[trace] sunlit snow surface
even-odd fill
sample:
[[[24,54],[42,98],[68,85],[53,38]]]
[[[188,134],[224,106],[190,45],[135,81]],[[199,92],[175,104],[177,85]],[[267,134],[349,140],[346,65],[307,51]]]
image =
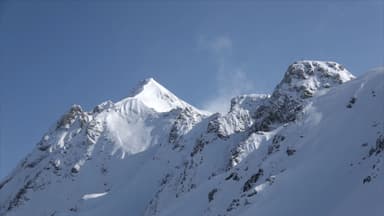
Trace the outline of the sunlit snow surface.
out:
[[[232,100],[231,111],[225,115],[202,112],[181,100],[152,79],[147,79],[127,98],[117,103],[105,102],[92,112],[83,112],[76,106],[54,127],[45,135],[34,151],[23,160],[12,173],[0,183],[0,216],[40,215],[45,216],[100,216],[153,215],[162,216],[185,215],[205,215],[276,216],[295,215],[334,216],[345,215],[356,216],[365,215],[382,216],[384,211],[381,198],[384,191],[383,154],[377,144],[384,135],[384,68],[375,69],[355,79],[343,68],[339,69],[331,63],[312,62],[318,64],[320,68],[336,74],[343,81],[338,83],[327,76],[323,77],[318,73],[299,82],[284,82],[277,91],[293,96],[309,83],[318,82],[312,88],[314,96],[302,100],[304,107],[298,112],[295,121],[275,122],[269,131],[256,130],[257,110],[272,97],[265,95],[240,96]]]
[[[90,194],[86,194],[81,198],[84,200],[94,199],[99,198],[106,195],[107,194],[109,193],[106,192],[102,192],[104,193],[96,193]]]

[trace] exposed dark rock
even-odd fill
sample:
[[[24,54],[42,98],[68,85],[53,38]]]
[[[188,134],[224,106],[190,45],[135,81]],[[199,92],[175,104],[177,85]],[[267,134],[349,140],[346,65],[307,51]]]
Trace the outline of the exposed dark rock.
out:
[[[175,144],[175,147],[178,147],[178,143],[179,139],[183,136],[182,131],[185,131],[186,128],[190,128],[198,122],[202,117],[203,116],[196,112],[192,109],[188,107],[187,108],[174,110],[174,112],[175,112],[179,113],[171,128],[168,139],[169,143],[174,144]]]
[[[96,143],[101,134],[103,130],[103,126],[101,122],[95,120],[91,120],[88,125],[86,130],[87,144],[89,144],[91,145]]]
[[[245,192],[251,189],[254,185],[259,179],[259,178],[264,175],[262,174],[264,173],[263,169],[259,169],[257,173],[251,176],[244,184],[243,188],[243,192]]]
[[[246,197],[251,197],[257,194],[257,191],[255,190],[250,193],[246,195],[248,196]]]
[[[208,201],[210,202],[214,200],[214,196],[216,192],[217,194],[218,190],[219,189],[215,188],[211,190],[208,194]]]
[[[278,134],[273,137],[272,143],[269,147],[268,145],[268,154],[271,154],[279,150],[280,148],[280,142],[284,141],[285,140],[285,136],[279,135]]]
[[[24,167],[29,168],[33,168],[47,157],[47,155],[45,154],[31,161],[26,161],[29,162],[25,164]]]
[[[196,143],[190,155],[192,157],[199,152],[201,152],[204,148],[207,143],[208,145],[208,141],[206,141],[202,138],[200,138],[196,140]]]
[[[352,108],[353,104],[355,104],[357,99],[356,97],[352,97],[346,107],[348,108]]]
[[[274,144],[276,144],[280,142],[285,140],[285,136],[277,134],[277,135],[274,136],[272,142]]]
[[[71,168],[71,173],[75,173],[74,174],[79,172],[80,170],[80,166],[76,165]]]
[[[225,210],[228,212],[232,211],[234,209],[239,206],[240,206],[240,200],[238,199],[233,199],[230,204],[228,208]]]
[[[374,148],[373,146],[369,151],[369,156],[372,156],[373,154],[377,154],[376,155],[384,151],[384,135],[380,135],[376,140],[376,144]]]
[[[92,112],[95,113],[100,113],[105,110],[112,108],[114,105],[112,101],[106,101],[100,104],[95,107],[94,108]]]
[[[230,175],[225,178],[225,180],[228,180],[232,179],[236,181],[239,181],[240,179],[237,173],[236,172],[232,172]]]
[[[227,170],[228,170],[238,163],[240,162],[239,156],[244,152],[244,151],[241,146],[238,146],[238,147],[231,150],[231,157],[229,161],[229,166],[228,164]]]
[[[275,180],[275,176],[270,176],[266,179],[266,183],[267,181],[271,186],[273,184]]]
[[[292,156],[296,151],[297,150],[288,147],[286,151],[286,152],[288,156]]]
[[[228,134],[224,131],[221,123],[222,117],[219,113],[218,115],[214,116],[214,118],[210,121],[209,122],[207,128],[207,133],[214,133],[221,139],[227,139],[229,136],[229,134]]]
[[[6,178],[3,182],[0,182],[0,190],[10,181],[11,181],[13,177],[8,177],[10,178]]]
[[[72,105],[68,113],[64,114],[58,122],[57,124],[57,128],[68,128],[69,126],[70,125],[74,123],[76,119],[80,117],[82,120],[86,120],[83,118],[85,114],[82,109],[80,105]]]
[[[371,176],[366,176],[363,180],[363,184],[371,182],[372,178]]]
[[[12,200],[10,202],[7,210],[9,211],[10,210],[20,205],[24,202],[29,200],[26,196],[27,190],[31,188],[32,182],[33,181],[28,181],[16,194]]]

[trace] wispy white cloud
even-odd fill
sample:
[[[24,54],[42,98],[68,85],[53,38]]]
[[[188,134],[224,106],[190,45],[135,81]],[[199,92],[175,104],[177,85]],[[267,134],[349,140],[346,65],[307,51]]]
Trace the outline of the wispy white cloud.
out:
[[[225,58],[227,58],[232,54],[232,50],[233,46],[232,41],[228,36],[219,36],[211,39],[204,36],[200,36],[198,39],[198,43],[197,44],[199,49],[207,51],[214,57],[216,61],[221,64]]]
[[[214,39],[211,44],[211,48],[216,52],[218,53],[222,53],[224,51],[232,50],[232,41],[229,37],[223,36],[221,36]]]
[[[216,84],[217,88],[215,92],[202,104],[202,108],[209,111],[214,112],[220,112],[224,113],[229,110],[230,102],[231,98],[238,95],[248,92],[254,88],[253,82],[249,79],[246,72],[232,61],[233,49],[233,43],[231,39],[227,36],[219,36],[212,39],[209,39],[202,37],[199,38],[198,43],[199,48],[208,50],[213,57],[216,62],[217,66],[216,77]]]
[[[235,69],[231,70],[221,70],[217,74],[217,85],[218,87],[215,93],[207,100],[203,104],[203,109],[213,112],[219,112],[224,113],[229,111],[230,105],[230,100],[234,97],[245,93],[253,89],[253,83],[247,78],[247,74],[241,69]]]

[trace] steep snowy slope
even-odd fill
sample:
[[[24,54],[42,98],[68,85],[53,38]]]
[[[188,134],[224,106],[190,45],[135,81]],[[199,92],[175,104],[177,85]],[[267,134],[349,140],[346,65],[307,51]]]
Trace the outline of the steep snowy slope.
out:
[[[193,191],[167,206],[161,215],[293,215],[383,215],[384,208],[381,202],[381,197],[384,191],[383,175],[384,125],[384,70],[371,72],[360,78],[334,88],[308,101],[302,111],[297,113],[294,121],[274,125],[275,129],[267,131],[247,131],[246,138],[237,145],[231,156],[232,166],[224,172],[216,173],[214,177],[202,184]],[[211,161],[215,154],[205,154],[204,159]]]
[[[0,215],[56,215],[90,216],[157,215],[165,216],[176,215],[263,215],[267,216],[292,215],[383,215],[384,209],[380,198],[384,191],[383,155],[384,147],[384,69],[373,70],[356,79],[341,65],[333,62],[299,61],[291,65],[271,95],[244,95],[232,99],[230,111],[226,114],[209,114],[195,108],[178,98],[151,78],[146,80],[127,98],[117,103],[107,102],[100,104],[91,112],[85,112],[78,106],[73,106],[41,140],[34,151],[23,160],[11,174],[0,183]]]
[[[121,199],[112,201],[118,206],[129,208],[134,216],[142,212],[157,186],[157,182],[167,165],[153,162],[156,153],[162,145],[168,144],[171,138],[177,139],[192,128],[205,114],[181,100],[167,90],[152,79],[147,79],[130,96],[116,103],[108,101],[96,106],[92,112],[84,112],[79,105],[74,105],[42,139],[38,144],[36,149],[22,161],[14,171],[0,185],[0,215],[54,215],[62,212],[66,214],[76,212],[79,207],[92,205],[95,198],[110,197],[109,192],[114,190],[117,195],[121,192],[123,197],[131,197],[132,201],[125,205],[125,200]],[[142,181],[151,187],[137,187]]]

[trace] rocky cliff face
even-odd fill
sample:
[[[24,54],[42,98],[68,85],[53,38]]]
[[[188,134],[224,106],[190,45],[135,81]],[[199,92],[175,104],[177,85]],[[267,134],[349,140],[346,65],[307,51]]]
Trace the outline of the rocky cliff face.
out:
[[[281,82],[276,87],[270,99],[256,110],[258,120],[258,124],[256,126],[256,130],[270,130],[271,125],[275,123],[282,123],[292,121],[296,119],[298,113],[303,110],[308,100],[314,96],[324,94],[329,89],[356,78],[340,64],[333,62],[309,61],[298,61],[289,66]]]
[[[230,111],[225,114],[212,114],[199,110],[180,99],[152,79],[145,80],[126,98],[116,103],[108,101],[97,106],[89,113],[76,104],[46,133],[33,151],[0,184],[0,215],[70,215],[74,216],[123,215],[270,215],[381,215],[384,211],[379,199],[384,187],[380,179],[384,177],[382,172],[384,124],[383,118],[384,114],[384,70],[373,71],[357,79],[342,66],[334,62],[300,61],[289,66],[282,80],[270,95],[255,94],[238,96],[232,99]]]

